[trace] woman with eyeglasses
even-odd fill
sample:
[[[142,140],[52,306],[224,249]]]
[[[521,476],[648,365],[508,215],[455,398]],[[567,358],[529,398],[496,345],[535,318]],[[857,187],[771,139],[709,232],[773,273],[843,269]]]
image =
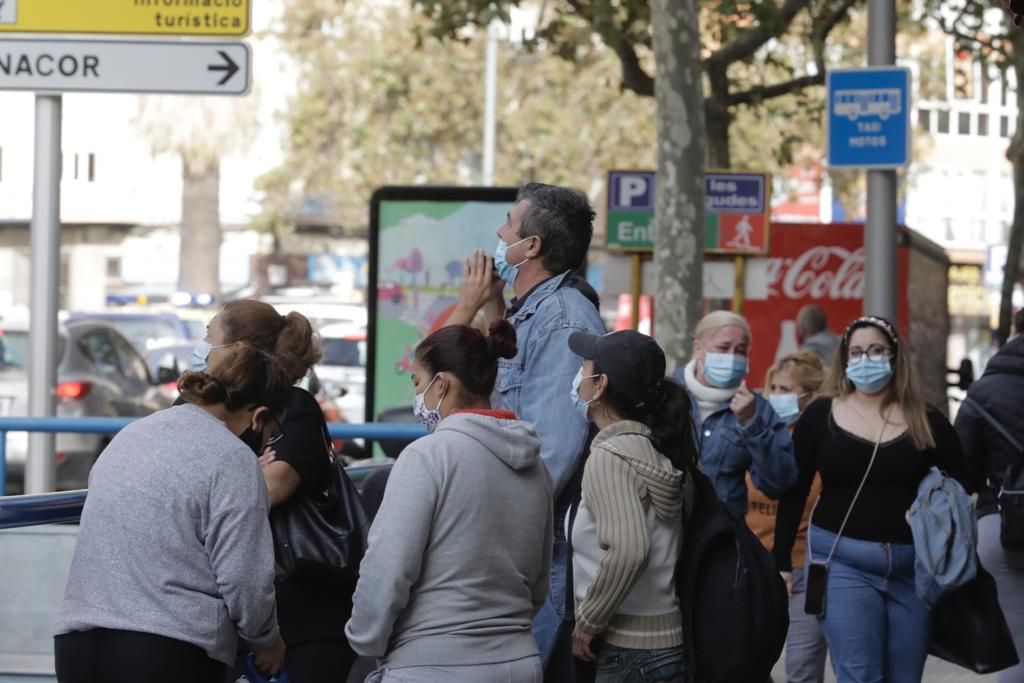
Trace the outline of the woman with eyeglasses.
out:
[[[62,683],[179,683],[219,683],[235,656],[237,638],[244,638],[253,648],[255,666],[267,675],[278,672],[285,657],[285,645],[279,633],[275,607],[273,547],[268,518],[268,493],[258,462],[238,436],[248,430],[260,447],[274,439],[290,392],[289,378],[273,358],[242,342],[223,347],[206,371],[186,373],[178,383],[184,403],[139,420],[117,433],[93,467],[66,591],[56,627],[55,652],[57,679]]]
[[[815,477],[804,511],[790,558],[783,562],[777,557],[776,564],[787,566],[792,562],[793,570],[782,572],[790,597],[789,609],[790,625],[786,641],[785,668],[788,683],[822,683],[828,649],[817,618],[804,613],[804,578],[803,567],[806,554],[806,537],[811,509],[820,492],[820,479]],[[812,403],[824,381],[825,371],[820,357],[813,351],[801,350],[784,357],[767,372],[763,394],[777,414],[788,426],[791,433],[804,410]],[[767,548],[773,548],[779,503],[756,488],[749,473],[747,479],[748,500],[747,525]]]
[[[291,683],[328,683],[346,678],[356,658],[343,634],[343,626],[350,613],[354,584],[328,576],[306,572],[278,578],[276,589],[279,622],[288,650],[286,666]],[[249,431],[240,436],[260,459],[272,507],[283,510],[295,496],[317,497],[329,486],[332,463],[323,436],[323,414],[316,399],[302,388],[291,386],[278,441],[270,444],[262,443]],[[241,340],[273,356],[284,369],[290,383],[294,385],[304,378],[321,356],[321,346],[308,319],[295,311],[282,316],[268,303],[252,300],[240,300],[226,304],[208,325],[206,338],[193,351],[193,370],[199,370],[213,362],[226,346]],[[227,676],[231,683],[244,671],[239,665]]]
[[[912,356],[894,325],[881,317],[867,316],[853,321],[846,329],[823,397],[808,406],[795,427],[794,440],[800,475],[798,485],[780,501],[775,540],[775,556],[783,570],[790,570],[789,559],[814,474],[821,474],[822,492],[811,518],[806,575],[806,610],[819,615],[838,683],[920,682],[928,650],[931,616],[929,608],[916,594],[914,580],[915,551],[907,513],[916,497],[919,483],[934,465],[963,482],[965,466],[958,436],[946,418],[923,400]]]

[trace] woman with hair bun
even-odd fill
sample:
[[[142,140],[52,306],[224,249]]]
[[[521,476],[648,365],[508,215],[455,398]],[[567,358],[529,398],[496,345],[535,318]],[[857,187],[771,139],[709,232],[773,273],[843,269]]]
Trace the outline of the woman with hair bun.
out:
[[[114,437],[91,471],[74,557],[55,635],[56,673],[61,683],[133,683],[137,681],[219,683],[234,657],[239,636],[252,644],[256,667],[268,675],[278,672],[285,657],[285,645],[279,633],[274,598],[274,551],[268,519],[269,495],[257,461],[238,436],[251,430],[262,449],[283,437],[279,421],[290,393],[290,377],[269,355],[240,342],[224,347],[206,371],[186,373],[178,383],[184,403],[130,424]]]
[[[491,409],[490,398],[496,380],[499,358],[513,358],[516,352],[515,330],[506,320],[491,324],[488,336],[468,326],[447,326],[428,336],[416,349],[412,370],[417,418],[432,433],[408,446],[395,463],[371,532],[346,633],[353,648],[361,655],[378,658],[380,667],[367,681],[475,683],[498,680],[513,683],[541,683],[542,671],[537,644],[531,632],[531,620],[546,600],[553,533],[552,483],[539,454],[540,444],[533,426],[519,420],[511,412]]]
[[[356,658],[341,632],[351,610],[352,582],[321,574],[300,570],[276,582],[278,612],[282,635],[288,645],[286,668],[292,683],[332,683],[346,678]],[[324,417],[318,402],[308,391],[293,386],[290,390],[282,426],[285,436],[265,453],[257,436],[249,430],[240,436],[260,458],[271,504],[277,514],[288,514],[287,504],[299,495],[318,499],[329,485],[332,464],[323,434]],[[254,300],[238,300],[225,305],[209,324],[207,337],[193,351],[193,369],[202,369],[207,362],[213,362],[226,346],[241,340],[273,356],[282,367],[291,385],[299,382],[322,356],[320,343],[308,319],[296,311],[282,316],[272,305]],[[243,671],[239,666],[228,678],[233,682]]]

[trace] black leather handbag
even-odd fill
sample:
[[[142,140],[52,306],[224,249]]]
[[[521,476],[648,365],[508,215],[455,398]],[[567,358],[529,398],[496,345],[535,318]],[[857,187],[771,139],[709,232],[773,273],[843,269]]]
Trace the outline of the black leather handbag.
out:
[[[300,489],[286,502],[273,508],[269,514],[275,549],[275,559],[279,578],[289,578],[300,573],[316,573],[355,583],[358,576],[358,568],[367,547],[367,537],[370,523],[355,487],[344,470],[343,461],[335,458],[325,421],[322,425],[324,440],[324,457],[331,458],[331,471],[328,489],[323,494],[312,496]]]
[[[998,601],[996,584],[992,576],[979,564],[976,578],[941,597],[933,612],[933,626],[929,649],[931,654],[979,674],[987,674],[1015,666],[1019,660],[1010,631]]]

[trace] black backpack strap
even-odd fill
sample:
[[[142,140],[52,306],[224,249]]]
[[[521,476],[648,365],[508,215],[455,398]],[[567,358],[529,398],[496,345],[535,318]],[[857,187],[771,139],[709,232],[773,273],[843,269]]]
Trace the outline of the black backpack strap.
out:
[[[988,411],[976,400],[968,396],[962,401],[965,405],[969,404],[980,413],[982,417],[1006,439],[1013,447],[1024,455],[1024,448],[1018,440]]]

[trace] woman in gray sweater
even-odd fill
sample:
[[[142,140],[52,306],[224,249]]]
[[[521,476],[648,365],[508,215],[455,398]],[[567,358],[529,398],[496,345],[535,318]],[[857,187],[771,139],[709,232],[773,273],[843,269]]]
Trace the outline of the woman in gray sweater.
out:
[[[417,347],[412,370],[417,418],[433,433],[408,446],[396,462],[371,531],[346,632],[354,651],[380,660],[380,669],[367,680],[387,683],[492,683],[541,683],[542,669],[530,622],[547,597],[553,520],[551,480],[539,454],[539,443],[534,428],[505,411],[490,410],[489,398],[495,384],[498,359],[515,357],[515,329],[506,321],[494,322],[487,337],[472,327],[450,326],[433,333]]]
[[[291,389],[287,376],[270,356],[240,342],[222,349],[207,371],[187,373],[178,384],[184,403],[135,422],[122,430],[102,453],[90,475],[88,494],[55,638],[56,671],[59,683],[222,683],[226,663],[233,661],[238,636],[253,644],[256,667],[269,674],[279,670],[286,649],[278,631],[274,598],[274,552],[268,520],[268,491],[257,460],[239,435],[248,428],[257,432],[264,447],[281,437],[278,416],[283,411]]]

